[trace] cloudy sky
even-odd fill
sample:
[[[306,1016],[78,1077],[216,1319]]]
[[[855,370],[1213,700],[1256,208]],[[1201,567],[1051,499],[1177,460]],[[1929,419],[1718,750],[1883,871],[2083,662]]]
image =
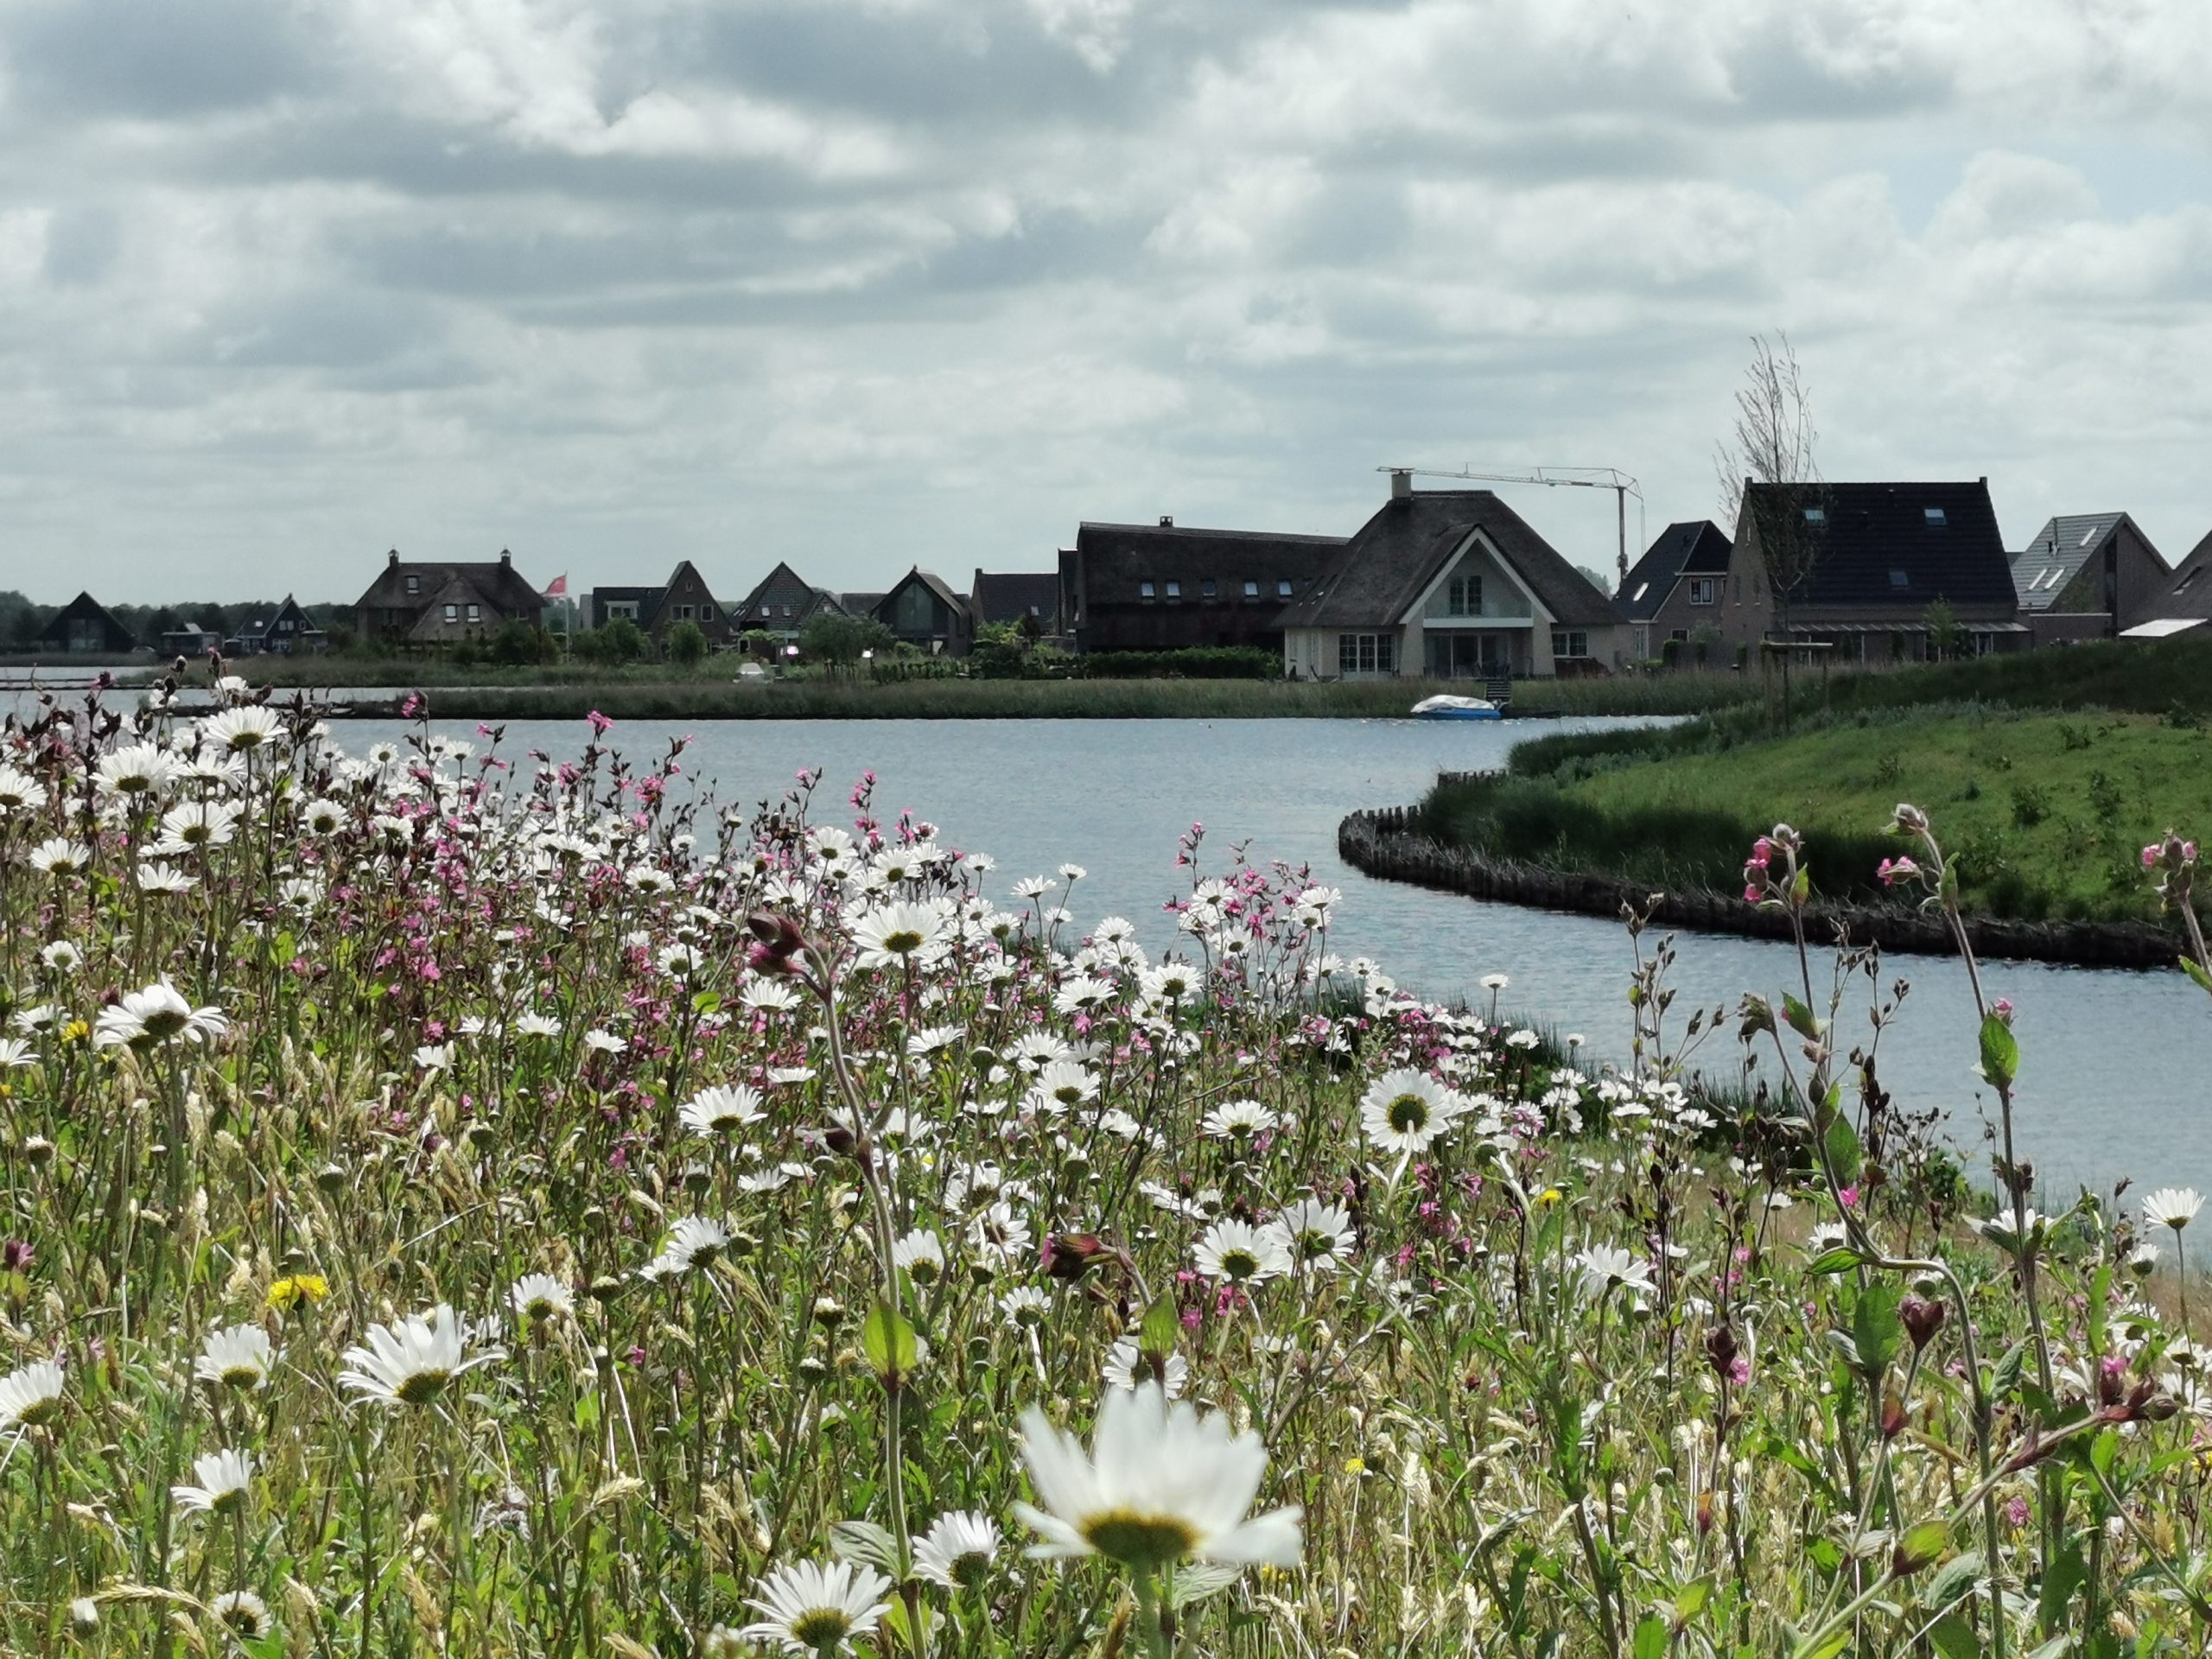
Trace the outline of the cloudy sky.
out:
[[[537,581],[653,580],[685,556],[734,598],[779,556],[826,586],[880,587],[907,567],[1043,569],[1086,517],[1348,533],[1385,493],[1377,464],[1610,464],[1643,480],[1650,529],[1715,511],[1711,457],[1754,330],[1787,328],[1805,364],[1830,478],[1988,476],[2013,545],[2051,512],[2129,508],[2172,558],[2212,527],[2212,7],[2195,0],[0,0],[0,582],[42,598],[353,597],[390,545],[424,556],[490,556],[505,544]],[[1531,490],[1511,497],[1571,558],[1611,566],[1611,498]]]

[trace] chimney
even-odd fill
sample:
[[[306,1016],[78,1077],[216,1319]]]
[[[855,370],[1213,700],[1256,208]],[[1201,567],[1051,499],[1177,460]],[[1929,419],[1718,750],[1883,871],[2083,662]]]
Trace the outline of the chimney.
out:
[[[399,562],[399,556],[395,548],[388,552],[388,569],[396,568]]]
[[[1397,468],[1390,470],[1390,499],[1396,500],[1409,499],[1413,492],[1411,469]]]
[[[512,563],[512,555],[510,550],[503,549],[499,556],[499,563],[504,567],[510,567]]]
[[[1172,515],[1164,514],[1160,516],[1159,522],[1159,528],[1173,528],[1173,519]]]

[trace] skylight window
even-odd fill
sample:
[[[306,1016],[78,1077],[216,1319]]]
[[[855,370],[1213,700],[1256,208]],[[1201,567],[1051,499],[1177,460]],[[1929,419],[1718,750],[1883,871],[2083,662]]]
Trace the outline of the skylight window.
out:
[[[1804,509],[1804,519],[1808,524],[1819,525],[1825,524],[1827,521],[1825,507],[1809,506]]]
[[[1926,527],[1946,527],[1948,521],[1945,508],[1930,506],[1923,508],[1923,516]]]
[[[1910,586],[1909,574],[1904,570],[1894,569],[1890,571],[1890,584],[1894,588],[1902,588]]]
[[[2088,547],[2096,537],[2096,528],[2093,526],[2088,529],[2085,530],[2082,537],[2079,545],[2082,547]]]
[[[1648,582],[1638,585],[1632,597],[1631,602],[1640,602],[1644,597],[1649,587]]]

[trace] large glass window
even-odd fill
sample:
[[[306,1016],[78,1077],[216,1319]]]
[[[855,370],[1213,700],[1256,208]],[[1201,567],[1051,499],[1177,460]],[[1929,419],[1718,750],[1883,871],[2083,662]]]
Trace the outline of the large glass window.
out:
[[[1360,633],[1340,633],[1338,637],[1338,669],[1341,675],[1392,673],[1396,672],[1396,638],[1392,634]]]
[[[1482,583],[1480,575],[1453,575],[1447,583],[1446,615],[1458,617],[1479,615],[1482,612]]]
[[[1713,605],[1717,599],[1717,580],[1710,577],[1692,578],[1688,585],[1688,603],[1697,606]]]
[[[1585,658],[1589,656],[1587,632],[1579,630],[1572,631],[1553,630],[1551,637],[1554,658]]]

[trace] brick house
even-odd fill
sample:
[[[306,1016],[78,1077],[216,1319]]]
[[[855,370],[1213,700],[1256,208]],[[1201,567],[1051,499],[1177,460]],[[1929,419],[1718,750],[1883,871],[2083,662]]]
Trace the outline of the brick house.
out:
[[[588,596],[584,608],[586,626],[599,628],[619,618],[630,620],[658,645],[664,642],[670,631],[680,622],[691,621],[702,630],[710,648],[720,649],[734,644],[738,631],[728,612],[713,595],[705,581],[690,560],[680,561],[665,583],[655,588],[622,587],[594,588]]]
[[[82,592],[47,621],[35,641],[41,650],[67,654],[124,654],[137,649],[136,637],[88,592]]]
[[[496,562],[468,563],[403,561],[395,550],[388,554],[387,565],[355,603],[356,636],[361,639],[423,645],[443,644],[489,637],[513,620],[538,626],[544,602],[534,587],[514,569],[511,553],[504,550]]]
[[[2012,560],[2016,596],[2036,645],[2075,639],[2112,637],[2158,616],[2161,602],[2171,592],[2175,573],[2126,512],[2054,516]]]
[[[1789,639],[1796,646],[1822,650],[1834,662],[1919,661],[1928,655],[1928,609],[1939,600],[1948,604],[1976,653],[2024,648],[2031,631],[2019,618],[2012,572],[1985,478],[1971,482],[1878,482],[1780,486],[1746,481],[1718,619],[1723,639],[1732,647],[1782,638],[1778,614],[1761,550],[1761,536],[1804,535],[1812,559],[1789,604]]]
[[[995,625],[1033,626],[1033,632],[1040,638],[1061,634],[1058,575],[1055,573],[988,573],[977,568],[973,575],[967,602],[976,626]]]
[[[1084,522],[1073,547],[1059,553],[1060,613],[1084,652],[1239,645],[1280,649],[1282,635],[1278,618],[1287,603],[1304,594],[1346,543],[1343,537],[1181,527],[1165,517],[1155,526]]]
[[[1389,499],[1332,558],[1307,592],[1284,607],[1279,619],[1286,673],[1303,679],[1413,677],[1490,679],[1601,671],[1621,664],[1627,627],[1613,602],[1493,493],[1484,490],[1415,491],[1409,472],[1395,471]]]
[[[887,593],[873,613],[900,641],[916,647],[927,655],[957,657],[967,655],[973,643],[974,619],[964,599],[952,591],[940,577],[915,566]]]
[[[1629,655],[1635,661],[1648,661],[1662,656],[1669,639],[1686,648],[1708,628],[1717,639],[1722,591],[1727,580],[1732,546],[1728,536],[1708,519],[1669,524],[1624,578],[1615,599],[1630,630]]]
[[[823,610],[843,614],[847,608],[837,594],[805,582],[786,563],[779,562],[731,613],[730,620],[737,634],[763,631],[775,636],[781,645],[795,642],[807,619]]]

